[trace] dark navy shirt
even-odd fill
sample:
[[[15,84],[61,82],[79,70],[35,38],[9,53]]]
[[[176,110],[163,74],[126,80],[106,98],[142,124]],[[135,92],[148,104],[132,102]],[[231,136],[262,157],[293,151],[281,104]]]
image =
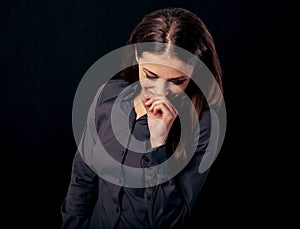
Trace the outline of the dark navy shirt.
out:
[[[203,109],[200,116],[199,127],[199,133],[194,133],[197,137],[195,151],[188,162],[180,172],[162,182],[157,181],[169,174],[164,170],[160,173],[151,173],[151,168],[141,175],[137,175],[141,183],[146,185],[137,188],[124,185],[127,181],[121,166],[115,167],[111,164],[114,160],[120,164],[136,168],[150,168],[167,160],[173,153],[168,143],[153,149],[148,144],[150,135],[147,122],[147,114],[136,120],[136,115],[133,109],[133,99],[138,90],[137,86],[132,88],[128,82],[119,79],[108,82],[97,95],[89,111],[86,128],[83,134],[82,140],[74,157],[70,184],[64,201],[61,206],[61,210],[63,222],[62,228],[90,228],[94,229],[99,228],[182,228],[188,221],[197,198],[207,176],[209,169],[204,172],[199,172],[199,166],[204,156],[211,153],[207,146],[210,138],[211,128],[211,112],[207,109]],[[133,141],[132,138],[145,142],[144,152],[140,153],[134,152],[120,143],[116,135],[122,135],[122,129],[119,134],[114,132],[111,123],[112,116],[119,112],[128,117],[127,125],[133,135],[126,140],[127,144]],[[98,156],[104,151],[108,151],[109,157]],[[120,103],[116,102],[126,88]],[[125,123],[121,119],[117,126],[121,126]],[[100,138],[103,148],[97,146]],[[121,109],[115,109],[114,106]]]

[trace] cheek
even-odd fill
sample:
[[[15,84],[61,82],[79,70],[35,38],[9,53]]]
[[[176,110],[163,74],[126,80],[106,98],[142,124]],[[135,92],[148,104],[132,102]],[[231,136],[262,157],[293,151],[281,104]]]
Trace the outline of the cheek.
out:
[[[172,84],[169,86],[169,89],[172,93],[176,94],[180,94],[184,92],[187,87],[189,82],[185,82],[187,83],[183,83],[182,85],[178,85]]]
[[[140,78],[140,84],[142,88],[155,87],[155,83],[152,81],[148,79],[144,78]]]

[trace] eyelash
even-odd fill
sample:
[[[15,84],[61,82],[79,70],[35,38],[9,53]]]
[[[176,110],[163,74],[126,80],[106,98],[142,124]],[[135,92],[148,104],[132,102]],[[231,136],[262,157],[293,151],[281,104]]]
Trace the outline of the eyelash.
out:
[[[148,79],[153,80],[157,79],[159,77],[154,76],[150,76],[147,74],[145,74]]]
[[[185,82],[185,78],[184,80],[178,80],[171,82],[174,83],[175,85],[179,85]]]
[[[180,85],[180,84],[184,83],[185,79],[181,80],[175,80],[171,82],[176,85]],[[150,76],[147,74],[145,74],[148,79],[153,80],[157,79],[159,77],[154,76]]]

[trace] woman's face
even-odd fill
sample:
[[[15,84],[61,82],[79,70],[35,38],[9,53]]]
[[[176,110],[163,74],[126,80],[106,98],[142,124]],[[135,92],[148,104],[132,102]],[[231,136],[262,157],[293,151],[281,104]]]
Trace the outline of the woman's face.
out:
[[[153,54],[149,52],[144,52],[141,58],[137,59],[139,68],[139,80],[142,88],[145,94],[151,95],[152,94],[160,96],[164,96],[175,97],[183,93],[187,87],[189,83],[193,70],[193,66],[189,65],[178,59],[170,57],[169,55],[161,54]]]

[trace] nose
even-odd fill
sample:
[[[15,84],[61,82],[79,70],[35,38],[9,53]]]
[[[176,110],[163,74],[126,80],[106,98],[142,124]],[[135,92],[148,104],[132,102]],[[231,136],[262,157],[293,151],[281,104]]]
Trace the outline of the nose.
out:
[[[170,94],[169,86],[169,82],[167,81],[161,80],[160,83],[159,81],[155,87],[155,93],[158,95],[162,96],[166,96]]]

